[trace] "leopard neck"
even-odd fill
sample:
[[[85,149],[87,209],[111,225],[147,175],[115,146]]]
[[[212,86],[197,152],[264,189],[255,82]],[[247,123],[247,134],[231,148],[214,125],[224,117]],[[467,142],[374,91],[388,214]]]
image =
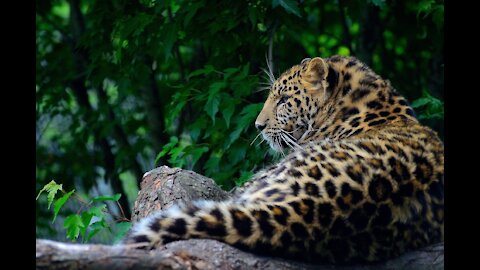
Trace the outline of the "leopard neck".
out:
[[[373,129],[380,129],[385,126],[400,121],[417,121],[413,110],[405,99],[397,93],[388,80],[384,80],[364,64],[352,57],[333,57],[325,59],[329,67],[327,79],[328,85],[326,92],[328,97],[324,103],[319,106],[318,112],[309,124],[309,129],[299,141],[302,144],[310,142],[330,139],[337,140],[359,135]]]

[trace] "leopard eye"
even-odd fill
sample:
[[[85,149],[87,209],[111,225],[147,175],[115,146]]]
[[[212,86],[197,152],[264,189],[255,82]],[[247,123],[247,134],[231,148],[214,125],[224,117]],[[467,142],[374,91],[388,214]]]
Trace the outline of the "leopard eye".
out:
[[[289,96],[284,95],[282,96],[281,97],[278,102],[278,105],[280,105],[284,103],[288,100]]]

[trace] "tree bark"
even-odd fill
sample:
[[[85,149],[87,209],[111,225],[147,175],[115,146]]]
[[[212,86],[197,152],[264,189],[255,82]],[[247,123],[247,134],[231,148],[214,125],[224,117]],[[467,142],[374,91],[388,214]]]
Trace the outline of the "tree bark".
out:
[[[36,257],[37,269],[151,269],[269,269],[273,270],[292,269],[366,270],[389,269],[443,269],[444,255],[444,248],[443,243],[436,244],[417,251],[412,251],[392,260],[376,264],[341,266],[310,264],[270,257],[260,256],[240,250],[215,240],[203,239],[195,239],[172,242],[158,249],[150,251],[138,250],[130,247],[124,246],[70,244],[39,239],[36,243]],[[163,166],[148,172],[144,175],[140,192],[134,207],[132,220],[135,221],[155,211],[167,208],[175,203],[182,201],[186,202],[199,199],[224,200],[230,195],[214,184],[213,180],[190,171]]]

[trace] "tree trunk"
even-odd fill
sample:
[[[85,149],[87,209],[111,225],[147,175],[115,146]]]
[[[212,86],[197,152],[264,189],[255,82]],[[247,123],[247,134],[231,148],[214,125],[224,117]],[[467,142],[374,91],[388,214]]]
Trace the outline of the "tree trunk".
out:
[[[397,258],[377,264],[340,266],[309,264],[277,258],[260,256],[240,250],[215,240],[203,239],[193,239],[173,242],[153,251],[145,251],[122,246],[70,244],[45,240],[36,240],[36,257],[37,269],[150,269],[270,269],[274,270],[291,269],[308,269],[351,270],[360,269],[364,270],[383,269],[443,269],[444,255],[444,248],[443,243],[436,244],[417,251],[412,251]],[[176,202],[200,199],[223,200],[230,195],[214,184],[213,180],[190,171],[163,166],[144,174],[140,192],[134,207],[132,220],[136,221],[154,211],[165,209]]]

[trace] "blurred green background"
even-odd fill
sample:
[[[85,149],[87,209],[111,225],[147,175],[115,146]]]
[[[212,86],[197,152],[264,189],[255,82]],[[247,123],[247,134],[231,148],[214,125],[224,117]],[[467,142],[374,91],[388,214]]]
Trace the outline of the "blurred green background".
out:
[[[421,121],[435,129],[443,137],[444,48],[443,41],[444,3],[437,0],[303,1],[285,0],[222,1],[202,0],[188,1],[112,0],[92,1],[70,0],[36,0],[36,192],[53,179],[67,190],[75,188],[80,197],[118,193],[122,194],[119,203],[129,217],[143,173],[161,165],[176,166],[192,170],[212,178],[226,190],[247,180],[254,172],[277,159],[265,144],[251,143],[257,134],[253,124],[268,91],[257,91],[265,80],[266,57],[271,57],[275,76],[307,57],[327,57],[335,54],[356,56],[383,77],[389,79],[394,87],[411,101]],[[37,202],[37,237],[65,240],[61,217],[51,224],[52,211],[48,209],[46,199],[41,197]],[[59,216],[65,216],[79,210],[77,205],[64,206]],[[112,238],[106,233],[93,237],[93,242],[109,242]],[[116,205],[112,204],[109,211],[118,212]]]

